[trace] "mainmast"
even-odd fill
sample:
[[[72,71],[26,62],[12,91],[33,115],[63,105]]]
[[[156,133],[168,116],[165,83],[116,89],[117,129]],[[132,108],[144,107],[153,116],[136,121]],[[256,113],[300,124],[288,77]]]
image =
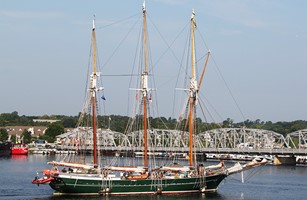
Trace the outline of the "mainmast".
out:
[[[148,85],[148,58],[147,39],[146,14],[145,1],[146,0],[144,0],[143,5],[143,34],[144,56],[145,68],[143,73],[142,74],[142,90],[143,110],[143,118],[144,138],[144,167],[147,168],[148,166],[148,148],[147,129],[147,105]]]
[[[189,116],[189,139],[190,143],[189,154],[189,162],[190,166],[193,166],[193,137],[194,123],[193,125],[194,119],[194,108],[197,96],[197,85],[195,69],[195,39],[194,35],[196,26],[195,17],[195,13],[193,8],[191,19],[191,59],[192,69],[191,71],[192,75],[190,83],[189,98],[189,105],[190,109]]]

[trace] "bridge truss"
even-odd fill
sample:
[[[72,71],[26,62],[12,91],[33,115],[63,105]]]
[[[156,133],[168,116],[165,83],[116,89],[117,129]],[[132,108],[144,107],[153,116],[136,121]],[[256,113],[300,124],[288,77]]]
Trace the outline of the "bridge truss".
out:
[[[294,149],[307,147],[307,129],[302,130],[291,133],[285,137],[281,134],[271,131],[258,129],[236,128],[222,128],[211,130],[194,135],[194,147],[198,149],[207,148],[221,148],[262,149],[275,149],[294,148]],[[142,131],[136,131],[125,134],[107,129],[98,129],[98,145],[101,147],[107,147],[116,149],[141,150],[144,144]],[[154,148],[162,150],[171,150],[172,148],[176,149],[189,147],[188,132],[185,132],[177,130],[155,129],[148,130],[149,146],[152,150]],[[83,148],[90,147],[92,143],[92,129],[86,128],[78,128],[58,136],[57,137],[57,144],[63,147],[74,146],[74,147]]]
[[[285,140],[286,140],[288,144],[297,149],[301,149],[302,148],[306,149],[307,147],[307,129],[302,129],[304,130],[299,130],[291,133],[286,136]]]

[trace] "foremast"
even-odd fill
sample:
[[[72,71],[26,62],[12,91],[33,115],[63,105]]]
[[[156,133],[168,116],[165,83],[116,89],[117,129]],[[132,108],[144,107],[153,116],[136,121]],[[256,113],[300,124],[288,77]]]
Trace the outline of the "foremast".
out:
[[[104,89],[102,87],[98,88],[97,85],[97,79],[100,75],[99,71],[98,73],[97,70],[97,46],[96,42],[95,23],[95,19],[93,19],[92,37],[93,63],[93,71],[91,75],[90,76],[90,86],[89,90],[91,95],[91,107],[93,135],[93,162],[94,166],[97,166],[98,163],[97,158],[97,115],[96,110],[97,110],[96,106],[97,96],[97,91]]]
[[[197,83],[195,65],[196,61],[195,60],[195,28],[196,30],[195,12],[193,8],[191,19],[191,71],[191,76],[189,92],[189,114],[188,118],[189,126],[189,164],[192,168],[193,164],[193,157],[194,159],[193,150],[193,144],[194,124],[194,120],[195,106],[197,102],[198,96],[198,92],[200,88],[204,75],[208,62],[209,57],[210,55],[210,51],[208,52],[203,70],[201,76],[199,83]]]

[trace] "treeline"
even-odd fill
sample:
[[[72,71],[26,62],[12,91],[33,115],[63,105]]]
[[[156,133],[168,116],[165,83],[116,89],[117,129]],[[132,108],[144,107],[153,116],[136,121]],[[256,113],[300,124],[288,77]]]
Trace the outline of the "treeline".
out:
[[[285,135],[292,132],[303,129],[307,129],[307,121],[302,120],[298,120],[290,122],[281,122],[262,121],[258,119],[254,121],[250,120],[246,120],[242,122],[235,123],[232,119],[228,118],[220,123],[208,123],[203,121],[199,118],[196,119],[198,126],[197,132],[201,132],[212,129],[219,128],[238,128],[243,127],[269,130]],[[4,113],[0,114],[0,127],[13,126],[50,126],[49,122],[33,122],[33,119],[43,119],[60,120],[55,124],[57,124],[64,128],[73,128],[77,126],[80,113],[78,116],[53,115],[35,116],[19,116],[17,111],[10,113]],[[101,128],[109,128],[114,131],[125,132],[128,123],[129,117],[125,116],[115,115],[111,115],[109,116],[98,116],[98,126]],[[178,128],[178,124],[176,119],[172,118],[159,117],[159,118],[149,118],[151,128],[170,129]],[[182,127],[186,123],[181,123]]]
[[[259,129],[270,130],[281,134],[285,136],[289,133],[294,132],[298,130],[307,129],[307,121],[301,120],[297,120],[289,122],[281,121],[273,123],[272,121],[262,121],[258,119],[254,121],[250,120],[245,120],[244,122],[234,123],[233,120],[232,120],[228,118],[228,119],[223,122],[223,127],[234,127],[238,128],[239,127],[243,127]]]

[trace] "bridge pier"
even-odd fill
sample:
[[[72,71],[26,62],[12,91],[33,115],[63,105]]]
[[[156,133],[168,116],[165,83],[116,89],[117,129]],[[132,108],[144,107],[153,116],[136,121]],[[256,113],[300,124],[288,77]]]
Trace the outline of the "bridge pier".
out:
[[[293,154],[293,156],[280,156],[276,155],[274,158],[274,165],[296,165],[296,158]]]

